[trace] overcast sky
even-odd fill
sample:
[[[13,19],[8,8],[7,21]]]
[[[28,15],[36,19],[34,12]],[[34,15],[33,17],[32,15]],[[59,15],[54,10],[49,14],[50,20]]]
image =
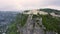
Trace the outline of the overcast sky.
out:
[[[33,9],[46,8],[50,8],[59,9],[60,11],[60,0],[0,0],[0,10],[5,11],[9,11],[22,10]]]

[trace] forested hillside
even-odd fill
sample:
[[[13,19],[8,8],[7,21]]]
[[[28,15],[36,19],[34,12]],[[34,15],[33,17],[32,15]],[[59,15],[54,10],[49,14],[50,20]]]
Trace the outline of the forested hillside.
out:
[[[45,15],[43,16],[42,14],[42,22],[43,24],[46,28],[46,30],[51,31],[59,32],[57,33],[60,34],[60,18],[58,17],[53,17],[49,15]]]
[[[55,14],[59,14],[60,16],[60,10],[53,9],[47,8],[43,9],[39,9],[39,11],[44,11],[50,13],[54,12]]]
[[[17,14],[15,22],[14,20],[10,26],[9,24],[9,27],[6,33],[9,34],[19,34],[19,33],[18,31],[17,33],[18,29],[17,25],[21,26],[22,28],[26,22],[28,15],[24,14]]]
[[[44,15],[36,14],[40,16],[37,17],[42,17],[42,22],[45,27],[46,27],[45,31],[54,31],[58,33],[59,34],[60,34],[60,17],[55,17],[49,14],[48,15]],[[19,30],[18,32],[18,27],[16,26],[23,27],[24,26],[27,20],[28,16],[28,14],[17,14],[15,21],[14,20],[10,26],[9,24],[9,27],[6,33],[9,34],[20,34]],[[58,10],[50,9],[40,9],[40,11],[45,11],[49,13],[54,12],[59,14],[59,11]],[[34,17],[36,17],[35,15]],[[32,18],[33,18],[33,17],[32,16]]]

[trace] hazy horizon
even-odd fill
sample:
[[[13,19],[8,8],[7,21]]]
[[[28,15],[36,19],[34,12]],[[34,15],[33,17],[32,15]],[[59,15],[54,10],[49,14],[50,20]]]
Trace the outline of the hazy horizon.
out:
[[[56,9],[60,10],[60,3],[59,5],[60,1],[60,0],[0,0],[0,11],[13,11],[26,10],[30,10],[28,9],[32,10],[30,9],[36,9],[45,8],[49,8]]]

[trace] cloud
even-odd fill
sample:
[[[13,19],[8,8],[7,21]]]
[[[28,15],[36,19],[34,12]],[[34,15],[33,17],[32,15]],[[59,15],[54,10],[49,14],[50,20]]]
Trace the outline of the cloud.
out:
[[[53,9],[51,8],[55,9],[60,10],[60,6],[50,5],[42,8],[50,8]]]
[[[0,0],[0,10],[4,11],[7,10],[7,11],[12,10],[17,10],[17,7],[16,7],[18,3],[14,0]]]
[[[60,0],[0,0],[0,10],[6,10],[4,11],[8,10],[6,11],[12,10],[10,11],[21,10],[31,9],[44,8],[44,7],[53,8],[60,9],[60,3],[59,5],[60,1]]]

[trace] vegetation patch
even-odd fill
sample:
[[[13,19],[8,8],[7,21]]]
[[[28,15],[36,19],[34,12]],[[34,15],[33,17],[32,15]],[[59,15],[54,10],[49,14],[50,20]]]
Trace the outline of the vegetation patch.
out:
[[[21,33],[17,32],[18,28],[17,29],[17,25],[20,25],[22,28],[24,26],[27,20],[28,16],[29,15],[23,14],[17,14],[16,19],[13,23],[12,21],[12,25],[11,23],[8,28],[6,33],[9,34],[19,34]]]

